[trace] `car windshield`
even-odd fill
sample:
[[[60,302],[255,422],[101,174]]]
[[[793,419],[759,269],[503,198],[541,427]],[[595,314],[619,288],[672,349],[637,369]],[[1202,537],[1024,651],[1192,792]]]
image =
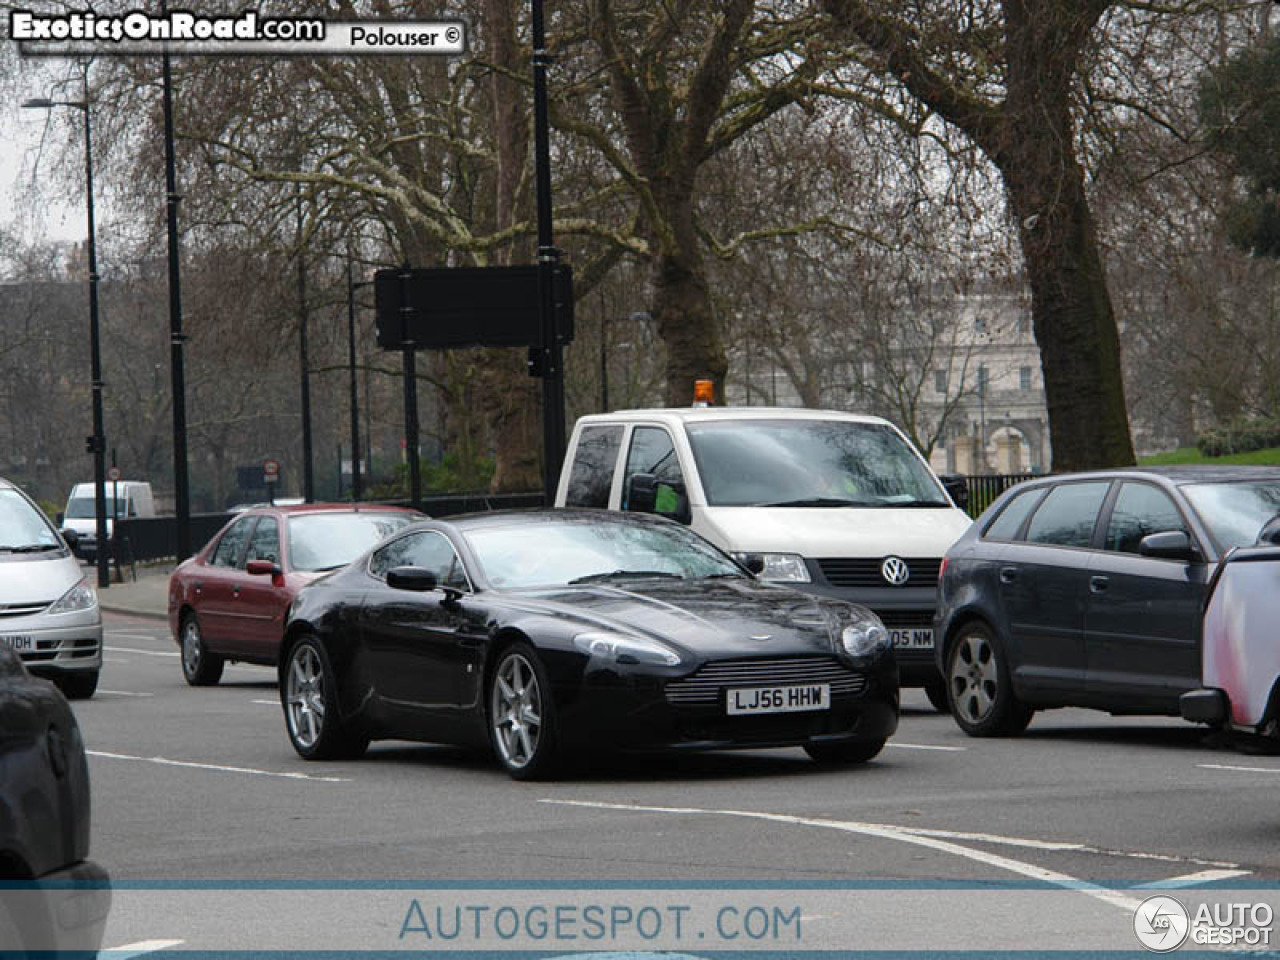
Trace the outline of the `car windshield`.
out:
[[[322,513],[293,516],[289,518],[289,555],[293,570],[314,572],[335,569],[344,566],[389,535],[421,517],[415,514],[383,512],[353,512],[349,513]]]
[[[708,504],[713,506],[872,507],[946,507],[950,505],[927,467],[897,432],[885,425],[835,420],[742,420],[688,423],[687,431]]]
[[[623,522],[606,518],[566,518],[562,521],[548,521],[481,527],[463,533],[487,580],[495,587],[517,588],[637,578],[684,579],[744,575],[741,569],[706,542],[683,527]]]
[[[11,488],[0,488],[0,551],[6,552],[25,551],[33,552],[60,549],[61,544],[56,532],[41,513],[19,492]]]
[[[1262,527],[1280,512],[1280,479],[1183,485],[1181,489],[1223,550],[1255,544]]]

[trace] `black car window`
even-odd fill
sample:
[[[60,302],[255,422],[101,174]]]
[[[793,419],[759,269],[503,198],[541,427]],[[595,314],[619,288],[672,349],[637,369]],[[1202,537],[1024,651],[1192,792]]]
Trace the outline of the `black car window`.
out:
[[[452,543],[443,535],[434,531],[426,531],[407,535],[393,541],[373,554],[369,568],[371,574],[380,578],[385,578],[387,571],[399,566],[412,566],[433,572],[439,585],[466,591],[471,589],[469,581]]]
[[[1154,486],[1144,483],[1127,482],[1122,485],[1113,507],[1107,530],[1105,546],[1108,551],[1138,554],[1138,545],[1142,538],[1150,534],[1171,531],[1188,532],[1185,523],[1175,504],[1166,493]]]
[[[618,454],[621,445],[623,430],[621,425],[585,426],[580,433],[566,495],[566,505],[573,507],[607,508]]]
[[[243,547],[250,531],[250,527],[255,517],[243,517],[237,521],[224,532],[218,544],[210,562],[212,566],[225,567],[236,567]]]
[[[985,539],[1010,540],[1015,538],[1025,519],[1038,502],[1043,493],[1043,489],[1030,489],[1017,494],[1008,501],[991,523],[987,527],[983,535]]]
[[[1078,547],[1088,547],[1091,543],[1099,509],[1110,486],[1110,481],[1067,483],[1056,487],[1047,494],[1031,519],[1025,539],[1029,542]]]
[[[664,428],[639,426],[633,430],[623,480],[624,511],[627,484],[631,476],[638,473],[651,474],[660,480],[672,483],[683,483],[683,476],[671,437]]]
[[[260,518],[249,541],[249,545],[245,558],[246,563],[251,560],[268,560],[272,562],[279,562],[280,556],[279,522],[273,517],[264,516]]]

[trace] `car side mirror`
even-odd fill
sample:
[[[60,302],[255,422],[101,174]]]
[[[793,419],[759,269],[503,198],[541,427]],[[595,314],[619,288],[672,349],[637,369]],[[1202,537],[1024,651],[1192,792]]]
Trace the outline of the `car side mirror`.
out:
[[[75,530],[68,528],[62,528],[59,532],[64,541],[73,554],[77,552],[79,547],[79,535]],[[61,518],[61,513],[58,518]]]
[[[387,585],[393,589],[424,592],[436,589],[438,585],[436,577],[434,572],[425,568],[409,566],[393,568],[387,572],[386,579]]]
[[[966,477],[959,474],[939,476],[939,478],[946,492],[960,509],[967,510],[969,503],[969,491]]]
[[[1280,516],[1276,516],[1267,522],[1261,529],[1258,534],[1256,541],[1256,545],[1263,545],[1280,546]]]
[[[744,567],[751,573],[757,576],[763,572],[765,568],[765,560],[763,555],[758,553],[746,553],[739,556],[739,560]]]
[[[1143,556],[1164,559],[1190,561],[1200,558],[1198,552],[1192,544],[1189,535],[1184,531],[1165,531],[1144,536],[1138,543],[1138,553]]]
[[[266,559],[254,559],[248,561],[246,565],[246,572],[251,575],[271,577],[273,586],[279,587],[284,585],[283,569],[277,562]]]

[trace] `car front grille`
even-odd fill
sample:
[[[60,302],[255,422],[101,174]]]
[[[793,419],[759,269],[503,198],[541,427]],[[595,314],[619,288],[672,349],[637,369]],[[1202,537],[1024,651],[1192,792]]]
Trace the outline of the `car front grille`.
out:
[[[40,613],[51,604],[47,601],[40,601],[36,602],[23,602],[4,604],[0,604],[0,618],[12,618],[28,616]]]
[[[821,683],[829,683],[831,696],[854,695],[862,692],[866,684],[865,676],[852,670],[833,657],[796,657],[790,658],[746,659],[709,661],[688,677],[668,683],[665,688],[666,700],[673,705],[716,705],[724,699],[722,691],[733,688]]]
[[[897,610],[878,610],[874,611],[887,629],[932,629],[934,614],[933,609],[901,611]]]
[[[884,577],[881,568],[884,558],[821,558],[816,561],[824,577],[834,587],[893,587]],[[940,558],[904,558],[909,572],[908,580],[900,586],[936,586],[941,562]]]

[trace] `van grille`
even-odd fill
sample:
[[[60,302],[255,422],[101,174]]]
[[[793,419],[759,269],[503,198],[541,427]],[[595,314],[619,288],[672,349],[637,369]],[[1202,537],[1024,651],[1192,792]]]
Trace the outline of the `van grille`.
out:
[[[882,574],[881,567],[884,558],[821,558],[816,561],[823,575],[833,587],[884,587],[891,586]],[[937,581],[941,562],[940,558],[904,558],[909,570],[909,578],[905,586],[935,586]]]

